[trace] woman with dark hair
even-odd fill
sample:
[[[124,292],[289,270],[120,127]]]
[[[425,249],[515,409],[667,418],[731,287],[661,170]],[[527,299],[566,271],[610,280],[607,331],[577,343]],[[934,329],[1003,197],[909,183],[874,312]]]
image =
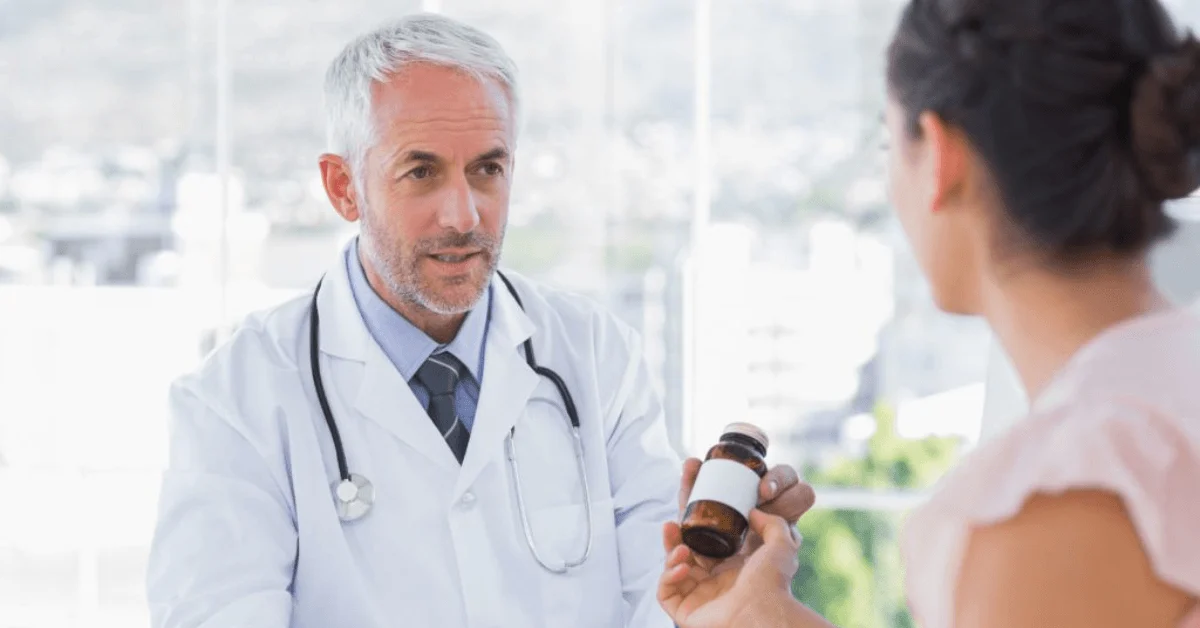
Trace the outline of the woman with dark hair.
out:
[[[1028,418],[968,456],[908,520],[903,541],[908,601],[923,628],[1071,628],[1200,626],[1200,309],[1173,306],[1156,290],[1147,267],[1147,251],[1173,230],[1163,203],[1188,196],[1200,186],[1200,42],[1179,33],[1158,0],[912,0],[903,13],[888,59],[891,190],[898,216],[942,310],[984,316],[1012,359],[1033,404]],[[659,600],[679,625],[689,628],[724,626],[829,626],[825,621],[790,597],[798,544],[784,522],[754,511],[751,523],[767,542],[749,556],[712,567],[681,544],[677,525],[663,532],[670,555],[660,585]]]

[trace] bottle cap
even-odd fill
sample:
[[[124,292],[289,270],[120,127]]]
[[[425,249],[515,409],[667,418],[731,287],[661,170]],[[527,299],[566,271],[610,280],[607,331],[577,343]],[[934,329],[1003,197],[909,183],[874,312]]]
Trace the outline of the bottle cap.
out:
[[[762,445],[764,450],[768,448],[769,444],[769,440],[765,432],[757,426],[750,423],[740,422],[736,422],[727,425],[722,432],[725,434],[739,434],[755,440]]]

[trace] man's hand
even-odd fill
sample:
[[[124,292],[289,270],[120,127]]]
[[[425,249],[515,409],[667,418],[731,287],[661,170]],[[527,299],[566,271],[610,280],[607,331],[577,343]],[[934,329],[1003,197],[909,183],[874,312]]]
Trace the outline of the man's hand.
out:
[[[780,517],[789,524],[795,535],[795,524],[814,505],[815,495],[811,486],[801,481],[797,472],[789,465],[779,465],[770,469],[760,482],[757,508],[766,514]],[[699,459],[689,458],[684,464],[679,499],[680,514],[684,512],[702,463]],[[752,527],[739,555],[744,557],[762,545],[763,539]]]

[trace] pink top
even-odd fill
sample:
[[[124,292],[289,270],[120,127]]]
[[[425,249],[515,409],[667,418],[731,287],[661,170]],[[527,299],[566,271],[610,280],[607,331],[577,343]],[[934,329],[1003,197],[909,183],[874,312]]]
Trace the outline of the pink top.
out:
[[[943,481],[929,501],[910,515],[902,543],[906,564],[906,592],[914,616],[923,628],[952,628],[955,586],[970,526],[1001,522],[1019,513],[1026,498],[1037,492],[1054,493],[1073,488],[1101,488],[1122,496],[1155,572],[1163,581],[1200,598],[1200,310],[1199,306],[1174,310],[1129,321],[1109,329],[1080,350],[1036,400],[1028,417],[966,457]],[[1199,608],[1179,625],[1183,628],[1200,628]]]

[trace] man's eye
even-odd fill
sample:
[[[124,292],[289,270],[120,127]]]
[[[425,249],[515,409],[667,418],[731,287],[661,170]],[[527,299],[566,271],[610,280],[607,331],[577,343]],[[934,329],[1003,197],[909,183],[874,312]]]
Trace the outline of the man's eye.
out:
[[[483,164],[481,171],[482,173],[488,176],[498,176],[504,173],[504,169],[500,164],[494,163]]]
[[[419,180],[427,178],[433,174],[432,168],[428,166],[420,166],[410,171],[408,176],[416,180]]]

